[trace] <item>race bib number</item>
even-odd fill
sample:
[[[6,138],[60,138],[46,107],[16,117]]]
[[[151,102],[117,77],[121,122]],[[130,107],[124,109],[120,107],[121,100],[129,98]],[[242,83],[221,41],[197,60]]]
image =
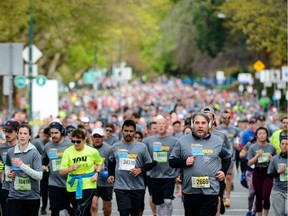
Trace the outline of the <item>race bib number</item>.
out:
[[[31,190],[31,183],[30,178],[25,178],[17,177],[16,175],[14,183],[14,187],[16,190],[20,190],[24,191]]]
[[[53,148],[51,149],[49,149],[49,159],[53,159],[58,158],[57,153],[57,149]]]
[[[125,158],[119,158],[119,170],[122,170],[129,171],[134,168],[135,168],[136,160],[137,159]]]
[[[161,163],[167,162],[167,152],[153,152],[153,159],[158,162]]]
[[[61,163],[61,159],[55,159],[53,160],[52,161],[52,171],[59,171],[60,169]]]
[[[199,144],[191,144],[192,153],[191,151],[192,155],[204,155],[203,150],[203,145]]]
[[[262,154],[258,159],[258,163],[262,163],[269,162],[269,157],[270,153],[262,153]]]
[[[209,177],[207,176],[203,176],[199,177],[191,177],[192,187],[195,188],[210,188],[210,184]]]

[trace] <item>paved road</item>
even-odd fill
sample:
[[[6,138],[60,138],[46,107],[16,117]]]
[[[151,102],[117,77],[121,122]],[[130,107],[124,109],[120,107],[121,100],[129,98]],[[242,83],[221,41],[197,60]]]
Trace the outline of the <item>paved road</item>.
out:
[[[237,174],[236,173],[234,180],[234,190],[231,194],[231,206],[230,208],[226,208],[226,211],[225,216],[245,216],[247,211],[248,199],[247,200],[248,194],[248,190],[240,185],[239,180],[241,175]],[[176,197],[173,202],[174,209],[173,212],[173,216],[182,216],[184,215],[184,211],[183,206],[181,200],[181,198],[177,197],[177,194],[175,190],[175,197]],[[152,213],[149,206],[148,199],[149,201],[148,194],[146,193],[145,205],[144,216],[152,216]],[[114,196],[112,207],[113,207],[112,216],[118,216],[119,214],[117,210],[117,206],[116,201]],[[271,205],[270,213],[269,216],[275,216],[274,212]],[[101,216],[104,214],[101,212],[99,212],[99,216]],[[65,215],[65,212],[62,212],[61,215]],[[101,205],[99,209],[103,208],[101,207]]]

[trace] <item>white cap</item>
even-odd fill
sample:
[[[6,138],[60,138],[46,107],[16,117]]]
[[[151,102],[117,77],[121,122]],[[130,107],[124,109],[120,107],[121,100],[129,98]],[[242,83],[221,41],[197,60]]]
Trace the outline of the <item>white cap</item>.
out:
[[[92,132],[92,136],[95,134],[97,134],[101,136],[104,136],[105,134],[104,130],[101,128],[96,128],[95,129],[94,128]]]
[[[89,122],[89,118],[85,116],[83,117],[81,117],[80,120],[85,123],[88,123]]]

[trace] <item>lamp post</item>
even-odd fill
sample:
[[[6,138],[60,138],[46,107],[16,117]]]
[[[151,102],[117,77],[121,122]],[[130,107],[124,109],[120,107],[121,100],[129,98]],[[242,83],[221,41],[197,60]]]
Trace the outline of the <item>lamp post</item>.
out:
[[[32,57],[33,36],[34,19],[33,18],[33,10],[32,1],[30,1],[29,12],[30,16],[29,25],[29,61],[28,65],[29,69],[28,68],[29,73],[28,77],[29,81],[28,92],[29,90],[29,122],[33,121],[33,117],[32,102],[32,83],[33,79],[32,74]]]

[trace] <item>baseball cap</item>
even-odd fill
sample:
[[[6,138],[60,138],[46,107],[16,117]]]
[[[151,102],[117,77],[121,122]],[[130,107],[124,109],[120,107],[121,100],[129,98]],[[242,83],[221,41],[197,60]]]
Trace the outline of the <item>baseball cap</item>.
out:
[[[13,131],[11,130],[17,131],[19,126],[20,126],[20,123],[17,121],[7,121],[3,127],[4,130],[10,130]]]
[[[201,109],[200,112],[203,113],[210,113],[214,115],[215,117],[215,112],[213,108],[209,107],[205,107]]]
[[[101,136],[104,136],[105,134],[104,130],[101,128],[96,128],[95,129],[94,128],[92,132],[92,136],[95,134],[97,134]]]
[[[253,117],[251,117],[248,122],[250,124],[255,124],[257,121],[257,119]]]
[[[80,120],[85,123],[88,123],[89,122],[89,118],[85,116],[83,117],[81,117]]]
[[[66,129],[72,127],[75,129],[79,128],[77,127],[79,126],[75,123],[73,122],[69,124],[66,126]]]

